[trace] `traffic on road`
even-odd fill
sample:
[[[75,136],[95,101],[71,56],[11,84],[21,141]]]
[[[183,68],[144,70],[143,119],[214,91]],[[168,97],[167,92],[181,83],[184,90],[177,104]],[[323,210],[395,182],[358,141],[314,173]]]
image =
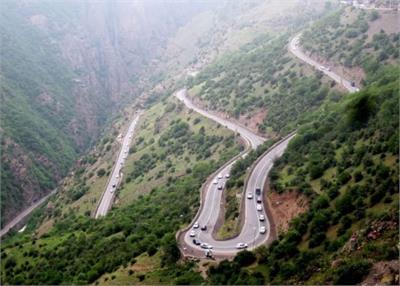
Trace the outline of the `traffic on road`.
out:
[[[207,255],[208,257],[211,249],[213,256],[223,256],[232,255],[245,248],[252,249],[266,242],[270,235],[270,223],[262,200],[264,187],[266,179],[275,159],[282,155],[289,142],[294,136],[293,134],[278,143],[260,158],[254,167],[249,177],[245,193],[247,196],[244,202],[244,224],[238,236],[228,240],[218,240],[214,237],[213,232],[220,215],[224,187],[230,176],[230,171],[233,165],[237,161],[231,161],[215,173],[208,181],[204,190],[205,194],[200,211],[188,230],[183,233],[184,255],[205,256],[200,250],[207,249]],[[240,134],[249,144],[253,149],[263,143],[266,139],[235,123],[219,117],[194,105],[186,95],[186,90],[179,90],[176,95],[186,106]],[[253,194],[257,195],[256,199]]]

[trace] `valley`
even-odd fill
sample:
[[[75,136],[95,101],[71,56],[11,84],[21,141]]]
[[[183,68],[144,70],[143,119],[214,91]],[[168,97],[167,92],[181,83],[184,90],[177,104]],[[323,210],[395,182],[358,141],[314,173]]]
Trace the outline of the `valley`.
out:
[[[398,284],[399,126],[399,42],[398,10],[379,0],[366,4],[341,1],[293,0],[283,4],[278,1],[192,2],[179,2],[75,3],[61,1],[55,4],[38,1],[5,4],[0,23],[0,34],[6,45],[2,50],[1,79],[1,161],[1,285],[111,284],[158,285],[287,285],[308,284],[313,285]]]

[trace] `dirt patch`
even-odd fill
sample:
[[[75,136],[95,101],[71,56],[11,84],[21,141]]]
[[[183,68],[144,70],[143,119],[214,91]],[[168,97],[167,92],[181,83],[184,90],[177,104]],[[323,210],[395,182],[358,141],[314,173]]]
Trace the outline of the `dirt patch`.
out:
[[[241,123],[251,130],[257,133],[259,132],[259,127],[263,122],[265,118],[267,113],[267,109],[258,109],[260,110],[253,111],[249,114],[245,115],[241,115],[237,121]]]
[[[271,215],[275,225],[278,234],[282,233],[287,231],[289,226],[289,222],[294,218],[303,213],[308,209],[308,201],[305,196],[294,190],[284,191],[281,195],[273,191],[268,192],[267,198]]]
[[[399,285],[399,272],[400,264],[399,260],[393,260],[391,261],[383,261],[375,263],[372,267],[370,272],[365,280],[360,285]]]
[[[52,228],[54,224],[54,220],[52,219],[50,219],[40,225],[36,232],[37,237],[41,237],[45,234],[49,232]]]
[[[398,11],[388,11],[382,12],[383,11],[379,12],[380,16],[379,18],[372,22],[369,22],[368,38],[369,42],[371,40],[373,35],[379,33],[382,29],[387,34],[396,33],[400,32],[400,22],[399,15]]]

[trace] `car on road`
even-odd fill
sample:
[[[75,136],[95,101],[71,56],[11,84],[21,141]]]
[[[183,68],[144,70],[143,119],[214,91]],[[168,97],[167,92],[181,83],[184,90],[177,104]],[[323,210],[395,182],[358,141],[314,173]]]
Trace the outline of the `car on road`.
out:
[[[256,209],[257,207],[257,211],[262,211],[262,205],[261,204],[257,204]]]
[[[201,248],[206,249],[212,249],[213,247],[213,246],[207,243],[201,243],[200,246]]]
[[[196,235],[195,231],[192,230],[189,235],[191,236],[189,237],[195,237]]]
[[[252,199],[253,198],[253,194],[250,192],[248,192],[247,195],[247,199]]]
[[[204,224],[201,228],[202,231],[206,231],[207,230],[207,226],[205,225]]]
[[[262,200],[261,196],[257,196],[257,203],[261,203],[262,201]]]
[[[265,219],[264,215],[261,214],[259,217],[260,222],[261,221],[264,221]]]
[[[217,187],[218,190],[222,190],[223,188],[222,184]]]
[[[113,193],[114,191],[114,189],[112,189],[111,188],[110,193]]]
[[[199,240],[193,239],[193,244],[198,245],[202,244],[201,243]]]
[[[195,222],[193,226],[193,228],[196,228],[194,229],[199,228],[199,223],[197,222]]]
[[[261,193],[261,188],[256,188],[255,191],[255,192],[258,197]]]
[[[215,180],[214,179],[213,184],[218,184],[218,182],[219,181]]]
[[[355,82],[353,80],[351,83],[352,88],[353,87],[355,87]]]
[[[112,187],[115,188],[116,186],[116,184],[113,184]]]
[[[225,178],[230,178],[230,174],[229,173],[225,175]]]
[[[220,173],[217,177],[218,179],[222,179],[223,177]]]
[[[261,226],[259,230],[260,233],[263,234],[267,231],[266,230],[265,226]]]
[[[244,243],[237,243],[236,246],[237,249],[244,249],[248,247],[248,244]]]

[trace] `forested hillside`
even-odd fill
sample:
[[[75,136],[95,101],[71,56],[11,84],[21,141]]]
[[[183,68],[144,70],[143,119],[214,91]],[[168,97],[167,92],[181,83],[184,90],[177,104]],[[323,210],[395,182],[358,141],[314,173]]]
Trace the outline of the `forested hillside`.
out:
[[[335,86],[328,80],[292,58],[286,48],[290,35],[285,34],[281,36],[272,38],[267,35],[261,37],[239,52],[229,55],[207,68],[194,78],[189,80],[189,87],[192,87],[191,94],[204,100],[209,108],[224,111],[237,118],[241,116],[251,118],[257,116],[262,111],[258,127],[261,132],[274,132],[283,133],[291,131],[305,116],[305,111],[313,110],[322,104],[326,98],[334,98],[340,95],[336,90],[329,90],[329,85]]]
[[[381,68],[366,79],[366,88],[359,92],[345,97],[337,103],[326,105],[324,112],[320,110],[313,113],[311,121],[300,128],[297,135],[282,158],[278,160],[271,177],[273,191],[278,192],[297,191],[307,195],[312,205],[308,211],[291,222],[289,231],[283,235],[268,248],[261,247],[252,254],[244,254],[234,262],[223,262],[217,267],[213,267],[209,270],[210,284],[234,284],[243,282],[242,277],[248,270],[265,283],[282,284],[325,284],[329,283],[346,285],[360,283],[371,270],[386,261],[395,270],[398,256],[398,208],[399,202],[398,189],[399,103],[398,99],[399,89],[399,67]],[[386,283],[391,284],[395,282],[395,274],[388,268],[383,270]]]
[[[148,17],[158,6],[154,3],[121,3],[114,6],[106,1],[93,3],[59,1],[52,3],[44,1],[32,1],[26,2],[4,1],[1,6],[0,34],[2,42],[1,57],[1,135],[2,140],[1,165],[2,186],[1,199],[1,226],[23,209],[50,191],[66,174],[80,154],[88,149],[98,138],[106,124],[123,105],[137,98],[146,85],[146,77],[151,77],[151,73],[145,69],[154,57],[160,54],[167,39],[171,36],[194,15],[207,8],[207,4],[191,5],[181,3],[180,10],[168,5],[163,9],[156,10],[158,17]]]
[[[199,274],[194,272],[191,264],[180,266],[175,262],[181,257],[175,239],[175,233],[181,225],[188,223],[194,215],[199,205],[198,190],[209,174],[231,157],[239,152],[239,147],[232,132],[222,131],[220,126],[196,114],[192,114],[175,100],[170,99],[165,103],[160,103],[152,107],[142,122],[145,126],[141,134],[150,132],[155,135],[155,139],[144,142],[138,136],[137,150],[131,150],[132,156],[146,157],[146,160],[127,162],[129,169],[120,195],[124,207],[115,210],[103,219],[95,220],[86,213],[87,207],[94,208],[88,202],[94,185],[93,180],[97,177],[103,177],[106,171],[96,164],[98,170],[84,171],[76,174],[75,183],[58,197],[53,206],[32,219],[40,225],[44,220],[52,222],[52,227],[45,232],[29,229],[30,234],[18,234],[2,244],[1,254],[2,262],[2,284],[28,284],[91,283],[98,279],[103,282],[109,279],[106,273],[111,273],[122,267],[119,275],[127,276],[136,281],[140,281],[147,275],[149,283],[167,283],[175,280],[185,272],[190,283],[198,283],[202,280]],[[141,261],[145,257],[149,258],[154,271],[147,273],[130,271],[137,261]],[[130,180],[143,187],[136,189],[129,185]],[[141,179],[152,188],[147,190],[140,183]],[[146,154],[151,149],[151,155]]]
[[[313,0],[286,1],[222,1],[214,6],[212,1],[182,1],[116,1],[85,2],[57,1],[54,5],[41,1],[8,2],[0,9],[1,63],[0,80],[1,158],[1,221],[2,225],[22,209],[57,186],[60,191],[32,214],[21,232],[12,231],[1,242],[0,280],[2,285],[111,284],[243,285],[336,284],[398,284],[399,252],[399,119],[400,69],[398,59],[399,40],[398,11],[373,11],[340,7],[338,2]],[[225,203],[225,220],[202,230],[199,226],[196,238],[203,239],[201,231],[211,231],[216,225],[219,238],[230,238],[239,232],[241,203],[248,198],[244,186],[255,162],[275,141],[292,132],[297,133],[280,159],[275,159],[263,195],[263,206],[266,210],[267,243],[251,251],[243,250],[230,260],[184,257],[179,250],[189,245],[177,240],[177,232],[190,225],[199,208],[199,190],[213,184]],[[266,138],[265,142],[233,165],[222,190],[217,190],[217,169],[245,148],[239,135],[186,107],[172,94],[185,86],[194,104],[213,114],[244,125]],[[113,186],[113,204],[109,213],[98,219],[92,218],[115,164],[127,126],[140,109],[141,115],[136,128],[120,174],[120,183]],[[302,33],[299,48],[322,65],[315,69],[288,52],[289,40]],[[360,86],[359,92],[350,93],[324,73],[322,69],[329,69]],[[274,219],[276,207],[291,215],[281,217],[287,228],[277,229]],[[300,212],[291,212],[298,202],[281,199],[290,194],[305,201]]]
[[[344,8],[319,21],[309,29],[302,34],[301,41],[301,45],[308,54],[317,59],[336,72],[363,85],[366,72],[376,71],[381,65],[396,62],[399,56],[400,40],[399,41],[400,33],[398,23],[398,12],[392,10],[386,11],[366,10],[350,8]]]
[[[83,131],[84,126],[72,126],[72,120],[77,117],[76,100],[71,96],[74,92],[73,73],[66,63],[57,55],[57,51],[43,34],[26,23],[14,9],[2,9],[1,24],[2,50],[1,73],[2,77],[1,86],[2,95],[1,100],[2,143],[1,170],[2,179],[1,206],[1,222],[7,221],[26,204],[37,199],[50,189],[55,187],[57,182],[67,171],[80,150],[88,145],[90,138],[88,133]]]

